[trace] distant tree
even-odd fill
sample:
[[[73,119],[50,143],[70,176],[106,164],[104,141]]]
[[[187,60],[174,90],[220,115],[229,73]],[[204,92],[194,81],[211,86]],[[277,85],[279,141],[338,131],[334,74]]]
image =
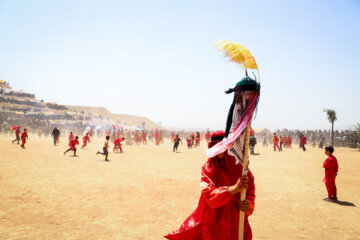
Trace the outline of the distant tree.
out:
[[[357,123],[355,126],[355,130],[357,134],[357,141],[360,140],[360,123]],[[358,144],[359,150],[360,152],[360,144]]]
[[[337,119],[335,110],[329,109],[324,109],[325,110],[323,111],[327,113],[327,117],[329,121],[332,125],[331,130],[331,145],[334,146],[334,123]]]

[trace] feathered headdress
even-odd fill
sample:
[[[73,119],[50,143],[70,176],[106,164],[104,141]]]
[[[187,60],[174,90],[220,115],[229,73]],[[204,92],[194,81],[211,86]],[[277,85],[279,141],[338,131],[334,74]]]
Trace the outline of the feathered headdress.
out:
[[[238,43],[234,43],[229,40],[222,40],[215,44],[220,50],[224,51],[225,57],[227,57],[232,61],[239,64],[244,68],[245,68],[246,74],[247,76],[247,69],[251,69],[258,70],[258,67],[256,63],[255,59],[250,52],[250,51],[240,44]]]

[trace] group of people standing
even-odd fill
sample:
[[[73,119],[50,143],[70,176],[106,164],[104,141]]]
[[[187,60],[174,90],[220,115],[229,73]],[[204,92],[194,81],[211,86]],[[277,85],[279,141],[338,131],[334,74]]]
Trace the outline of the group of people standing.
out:
[[[20,144],[20,138],[21,140],[21,145],[20,145],[22,149],[25,149],[25,145],[28,138],[27,128],[24,128],[23,132],[21,132],[21,126],[13,126],[13,128],[12,128],[15,132],[15,136],[16,138],[11,142],[13,143],[17,141],[17,144]]]

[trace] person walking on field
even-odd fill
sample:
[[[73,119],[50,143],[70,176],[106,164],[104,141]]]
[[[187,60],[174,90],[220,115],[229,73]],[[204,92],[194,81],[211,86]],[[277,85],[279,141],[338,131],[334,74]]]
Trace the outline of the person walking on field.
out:
[[[70,134],[68,138],[69,140],[69,145],[71,141],[75,139],[75,138],[72,132],[70,132]]]
[[[292,140],[289,134],[287,140],[288,148],[292,148],[291,143],[292,145]]]
[[[302,143],[300,143],[303,150],[303,151],[307,151],[306,150],[305,146],[307,138],[303,135],[302,136],[300,142]]]
[[[323,168],[325,168],[325,175],[324,180],[327,190],[328,194],[328,198],[323,199],[326,201],[336,202],[337,200],[337,190],[335,182],[335,179],[337,175],[338,171],[338,164],[337,160],[335,156],[333,156],[334,148],[331,146],[327,146],[329,147],[325,147],[325,153],[328,157],[323,164]]]
[[[279,145],[278,146],[279,140],[279,139],[277,135],[276,134],[275,132],[273,136],[273,138],[274,150],[275,152],[277,147],[279,151],[281,151]]]
[[[180,139],[178,133],[174,139],[174,141],[173,152],[177,152],[177,151],[180,141],[182,144],[182,140]]]
[[[51,135],[52,137],[53,135],[54,145],[55,147],[56,145],[56,144],[59,138],[60,134],[60,132],[58,128],[56,127],[55,127],[52,132]]]
[[[28,129],[24,128],[24,131],[21,135],[21,142],[22,140],[21,148],[25,149],[25,145],[26,141],[28,138],[27,130]]]
[[[77,135],[74,140],[72,140],[69,144],[70,148],[68,149],[64,152],[64,156],[67,152],[72,151],[74,151],[74,155],[72,156],[77,157],[76,153],[77,149],[76,150],[76,145],[80,145],[79,144],[78,140],[79,138]]]
[[[98,151],[97,154],[97,155],[100,154],[105,155],[105,161],[109,161],[108,156],[108,152],[109,144],[110,136],[106,136],[106,140],[103,147],[103,152]]]
[[[20,126],[16,127],[16,129],[15,133],[16,139],[12,141],[13,144],[16,140],[18,145],[19,144],[20,138],[20,132],[21,134]]]

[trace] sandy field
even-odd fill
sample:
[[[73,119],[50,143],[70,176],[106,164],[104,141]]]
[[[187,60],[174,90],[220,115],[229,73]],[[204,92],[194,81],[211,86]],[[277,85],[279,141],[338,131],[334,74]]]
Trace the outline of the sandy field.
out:
[[[157,147],[152,143],[147,145],[133,146],[124,145],[124,153],[110,153],[110,162],[103,162],[104,156],[94,154],[103,147],[103,139],[93,139],[86,149],[78,151],[79,157],[63,156],[63,152],[67,149],[67,139],[61,139],[60,146],[53,147],[51,138],[38,138],[30,134],[25,150],[10,142],[14,137],[0,136],[0,239],[121,239],[162,239],[163,235],[178,228],[187,216],[196,208],[199,197],[200,170],[206,159],[204,141],[199,149],[187,150],[185,141],[179,148],[179,153],[173,153],[169,142]],[[297,147],[279,152],[275,152],[269,147],[256,146],[256,151],[259,155],[251,156],[250,167],[255,177],[256,193],[255,213],[249,218],[255,239],[316,239],[360,239],[360,152],[354,149],[338,148],[334,154],[338,160],[340,168],[337,180],[338,196],[341,204],[331,203],[322,200],[327,196],[325,185],[322,181],[324,174],[322,163],[326,157],[322,149],[309,148],[305,153]]]

